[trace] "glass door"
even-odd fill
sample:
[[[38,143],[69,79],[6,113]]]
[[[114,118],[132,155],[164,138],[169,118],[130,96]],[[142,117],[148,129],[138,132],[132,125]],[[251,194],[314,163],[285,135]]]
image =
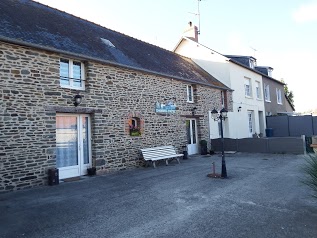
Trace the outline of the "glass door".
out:
[[[90,120],[89,115],[61,114],[57,114],[56,119],[56,158],[57,168],[59,168],[59,175],[60,179],[74,177],[87,174],[87,168],[91,165],[90,146]]]
[[[248,127],[249,137],[253,137],[252,136],[254,132],[254,128],[253,117],[253,111],[248,111]]]
[[[198,152],[197,135],[197,126],[196,119],[187,119],[186,122],[187,141],[187,150],[189,155],[193,154],[197,154]]]

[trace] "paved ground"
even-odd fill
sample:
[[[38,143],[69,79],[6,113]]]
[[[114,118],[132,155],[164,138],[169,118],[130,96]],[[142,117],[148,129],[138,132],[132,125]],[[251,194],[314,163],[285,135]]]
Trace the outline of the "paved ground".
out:
[[[228,179],[211,179],[206,176],[211,170],[211,163],[215,160],[220,170],[220,159],[219,155],[206,157],[200,156],[192,157],[188,160],[181,160],[181,165],[174,163],[167,167],[162,165],[155,169],[149,167],[125,171],[109,175],[87,178],[74,182],[66,182],[56,186],[39,188],[23,191],[0,194],[0,237],[121,237],[180,237],[185,238],[220,237],[224,238],[233,237],[250,237],[254,238],[269,237],[306,237],[317,237],[317,201],[312,198],[310,189],[301,183],[302,175],[300,168],[304,162],[303,156],[281,155],[244,154],[227,155]]]

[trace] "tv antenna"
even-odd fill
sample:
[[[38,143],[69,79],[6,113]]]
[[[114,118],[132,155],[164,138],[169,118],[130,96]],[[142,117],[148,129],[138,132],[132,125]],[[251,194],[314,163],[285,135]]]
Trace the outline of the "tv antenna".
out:
[[[255,54],[257,50],[258,49],[256,49],[251,46],[249,47],[254,51],[254,55],[253,55],[255,58]]]
[[[194,15],[198,17],[198,34],[200,34],[200,2],[203,0],[197,0],[198,5],[197,8],[197,13],[189,12],[189,13]]]

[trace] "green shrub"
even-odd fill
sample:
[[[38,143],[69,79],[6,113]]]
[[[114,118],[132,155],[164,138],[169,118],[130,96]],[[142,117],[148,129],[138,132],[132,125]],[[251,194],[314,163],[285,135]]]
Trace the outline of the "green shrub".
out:
[[[201,146],[207,146],[207,141],[205,140],[201,140],[200,143]]]
[[[306,161],[307,161],[307,163],[304,168],[305,173],[308,175],[307,179],[304,181],[303,182],[314,190],[315,194],[314,193],[313,197],[317,198],[317,158],[315,154],[309,154],[308,153],[309,157]]]

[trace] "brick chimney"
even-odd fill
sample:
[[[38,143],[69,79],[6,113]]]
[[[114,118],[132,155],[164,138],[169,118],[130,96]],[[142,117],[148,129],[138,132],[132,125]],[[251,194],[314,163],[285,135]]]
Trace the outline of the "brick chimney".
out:
[[[187,29],[183,32],[183,36],[187,37],[195,41],[196,42],[198,42],[198,27],[193,25],[191,21],[190,21]]]

